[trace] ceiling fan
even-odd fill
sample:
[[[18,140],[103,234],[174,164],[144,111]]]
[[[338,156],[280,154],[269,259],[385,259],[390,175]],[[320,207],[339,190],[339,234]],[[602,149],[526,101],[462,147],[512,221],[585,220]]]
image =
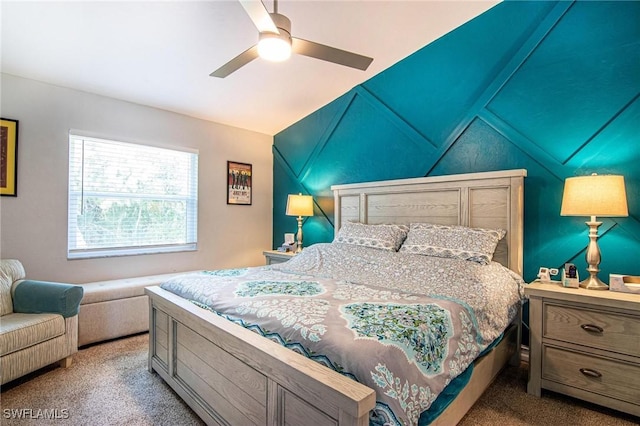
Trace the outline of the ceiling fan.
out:
[[[365,71],[373,60],[372,58],[332,47],[314,42],[301,39],[291,36],[291,21],[285,16],[277,12],[277,0],[274,0],[274,12],[270,14],[260,0],[238,0],[241,4],[260,33],[258,44],[253,46],[231,60],[210,74],[210,76],[222,78],[227,76],[258,57],[273,61],[282,61],[288,59],[292,51],[295,53],[358,69]]]

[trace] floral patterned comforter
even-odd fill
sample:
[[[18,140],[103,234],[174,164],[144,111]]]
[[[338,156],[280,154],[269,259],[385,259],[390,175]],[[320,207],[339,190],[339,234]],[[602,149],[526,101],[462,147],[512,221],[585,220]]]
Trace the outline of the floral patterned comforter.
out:
[[[421,412],[426,411],[445,386],[465,369],[506,327],[515,316],[520,302],[519,288],[523,283],[520,277],[497,263],[482,265],[468,261],[424,256],[337,243],[310,246],[286,263],[262,267],[211,271],[180,276],[164,283],[161,287],[301,353],[376,390],[377,404],[372,416],[372,423],[416,425]]]

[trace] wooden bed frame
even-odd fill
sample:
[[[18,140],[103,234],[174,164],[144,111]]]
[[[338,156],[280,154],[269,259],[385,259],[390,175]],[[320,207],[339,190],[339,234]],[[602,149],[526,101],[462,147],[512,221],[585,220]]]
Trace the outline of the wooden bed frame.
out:
[[[375,405],[375,391],[257,334],[158,287],[148,287],[150,314],[149,370],[157,372],[207,424],[220,425],[368,425],[370,411]],[[523,182],[527,170],[512,170],[332,186],[335,199],[335,231],[345,220],[356,220],[363,223],[398,223],[425,222],[507,229],[506,237],[496,249],[495,260],[522,275],[523,244]],[[507,330],[500,344],[485,356],[476,361],[470,382],[432,425],[455,425],[476,401],[508,361],[519,363],[520,327],[519,316]]]

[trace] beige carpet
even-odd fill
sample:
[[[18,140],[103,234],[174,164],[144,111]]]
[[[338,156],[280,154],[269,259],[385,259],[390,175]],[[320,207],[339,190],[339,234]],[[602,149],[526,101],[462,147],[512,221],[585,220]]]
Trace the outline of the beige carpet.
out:
[[[3,387],[0,402],[2,410],[0,421],[1,425],[42,425],[46,424],[73,425],[197,425],[204,424],[157,375],[149,373],[147,369],[148,336],[144,334],[92,346],[78,352],[70,369],[47,368],[17,380]],[[460,423],[465,426],[476,425],[582,425],[587,426],[636,425],[640,419],[549,392],[539,399],[526,394],[526,368],[507,368]],[[20,420],[8,418],[12,409],[20,410],[34,417],[43,416],[41,410],[49,410],[67,419],[47,420],[41,419]]]

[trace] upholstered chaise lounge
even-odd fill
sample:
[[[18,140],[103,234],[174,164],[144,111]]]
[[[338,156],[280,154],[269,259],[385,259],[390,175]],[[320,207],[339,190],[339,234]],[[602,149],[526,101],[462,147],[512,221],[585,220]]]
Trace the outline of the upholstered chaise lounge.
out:
[[[71,355],[77,352],[78,326],[78,312],[83,293],[82,287],[73,285],[30,280],[25,280],[25,271],[19,260],[0,260],[0,367],[1,385],[45,366],[59,361],[64,368],[71,365]]]

